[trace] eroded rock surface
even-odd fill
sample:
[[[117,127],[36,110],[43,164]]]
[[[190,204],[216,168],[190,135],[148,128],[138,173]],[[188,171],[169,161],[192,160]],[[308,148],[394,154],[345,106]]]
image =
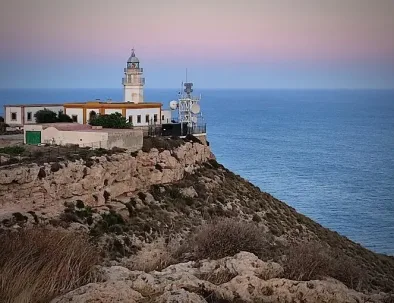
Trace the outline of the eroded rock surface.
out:
[[[2,212],[21,211],[38,211],[44,209],[48,213],[62,211],[64,202],[71,201],[78,199],[88,205],[95,206],[103,205],[109,200],[139,190],[146,188],[154,184],[164,184],[174,182],[183,178],[186,172],[192,172],[201,164],[214,157],[208,146],[197,143],[188,142],[171,151],[167,150],[160,151],[154,148],[147,152],[140,151],[135,155],[128,153],[122,153],[109,156],[93,157],[88,161],[79,160],[74,162],[67,161],[60,163],[58,170],[52,169],[52,164],[46,164],[42,166],[35,164],[12,166],[0,169],[0,207]]]
[[[373,298],[349,289],[341,283],[333,279],[308,281],[294,281],[281,278],[284,269],[278,264],[273,262],[263,262],[251,253],[241,252],[233,257],[229,257],[218,260],[205,260],[197,262],[189,262],[172,265],[161,271],[155,271],[147,273],[140,271],[131,271],[123,267],[115,266],[102,268],[104,282],[89,284],[60,297],[52,301],[52,303],[70,302],[74,303],[91,302],[178,302],[183,303],[198,302],[292,302],[315,303],[324,302],[341,303],[380,302],[378,297]]]

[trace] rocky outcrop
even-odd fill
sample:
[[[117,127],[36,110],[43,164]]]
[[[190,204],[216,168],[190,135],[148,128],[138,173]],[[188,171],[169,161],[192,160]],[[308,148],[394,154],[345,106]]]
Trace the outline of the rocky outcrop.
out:
[[[306,303],[333,302],[380,302],[379,297],[370,297],[349,289],[341,283],[332,279],[299,282],[280,278],[283,272],[282,268],[278,263],[260,261],[254,254],[242,252],[232,257],[228,257],[216,261],[206,260],[172,265],[159,272],[155,271],[148,273],[137,271],[131,271],[123,267],[115,266],[102,269],[103,282],[89,284],[53,300],[52,303],[62,303],[69,302],[73,303],[92,302],[210,302],[302,302]]]
[[[122,196],[129,195],[138,190],[142,190],[154,184],[164,184],[174,182],[183,178],[186,172],[191,172],[204,162],[214,157],[208,146],[197,143],[188,142],[173,150],[160,150],[153,148],[148,153],[140,150],[137,154],[121,153],[109,156],[93,157],[86,161],[80,160],[73,162],[63,162],[48,164],[41,166],[36,164],[12,166],[0,169],[0,207],[2,212],[17,211],[38,211],[44,209],[46,213],[51,212],[55,213],[63,209],[64,202],[79,200],[83,201],[86,205],[95,206],[104,205],[107,200]]]

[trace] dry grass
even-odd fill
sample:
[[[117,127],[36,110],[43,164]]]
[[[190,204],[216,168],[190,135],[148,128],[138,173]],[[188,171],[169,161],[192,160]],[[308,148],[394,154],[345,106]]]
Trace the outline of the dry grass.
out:
[[[334,278],[340,281],[349,287],[354,289],[359,290],[367,283],[367,277],[361,268],[357,267],[354,262],[347,256],[340,252],[334,252],[328,248],[316,242],[304,242],[290,248],[287,260],[284,265],[286,278],[294,280],[303,281],[318,279],[329,276]]]
[[[128,267],[132,270],[138,270],[142,271],[149,272],[156,270],[159,271],[176,262],[174,255],[176,251],[179,246],[179,242],[175,239],[169,242],[166,241],[165,238],[162,237],[157,239],[150,243],[145,244],[140,251],[139,251],[131,258],[131,263]]]
[[[293,280],[302,281],[323,278],[321,277],[327,276],[330,268],[330,258],[326,250],[323,246],[318,243],[314,242],[305,242],[292,247],[289,250],[288,256],[287,260],[285,264],[285,269],[286,277]]]
[[[94,269],[99,260],[97,249],[91,245],[86,237],[62,231],[37,228],[37,229],[24,230],[0,235],[0,297],[2,303],[36,303],[48,302],[56,296],[72,290],[82,285],[97,280]]]
[[[232,256],[242,251],[252,252],[258,256],[265,255],[269,245],[264,233],[259,227],[252,223],[243,222],[232,219],[225,219],[217,223],[207,224],[201,227],[194,237],[191,237],[189,244],[191,250],[196,259],[218,259],[229,256]]]

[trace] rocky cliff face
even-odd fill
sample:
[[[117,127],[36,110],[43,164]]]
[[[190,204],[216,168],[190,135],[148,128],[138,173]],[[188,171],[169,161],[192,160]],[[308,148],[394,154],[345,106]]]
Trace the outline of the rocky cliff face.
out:
[[[214,157],[208,146],[198,143],[188,142],[172,150],[160,150],[153,148],[148,152],[139,151],[137,154],[123,153],[116,154],[109,156],[93,157],[85,161],[79,160],[73,162],[67,161],[40,166],[36,164],[18,165],[0,169],[0,208],[2,212],[17,211],[33,211],[44,210],[48,213],[55,213],[63,210],[64,202],[80,200],[88,205],[95,206],[103,205],[107,201],[114,198],[128,195],[137,190],[142,190],[154,184],[166,184],[182,179],[186,172],[192,172],[201,164]]]

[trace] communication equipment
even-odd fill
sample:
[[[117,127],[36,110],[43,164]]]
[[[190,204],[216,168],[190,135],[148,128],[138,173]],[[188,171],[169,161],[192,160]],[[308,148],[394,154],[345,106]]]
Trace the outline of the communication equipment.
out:
[[[170,107],[173,111],[174,110],[178,108],[178,102],[174,100],[170,102]]]
[[[191,112],[194,114],[199,114],[200,112],[200,105],[196,103],[195,103],[193,104],[192,104],[191,108]]]

